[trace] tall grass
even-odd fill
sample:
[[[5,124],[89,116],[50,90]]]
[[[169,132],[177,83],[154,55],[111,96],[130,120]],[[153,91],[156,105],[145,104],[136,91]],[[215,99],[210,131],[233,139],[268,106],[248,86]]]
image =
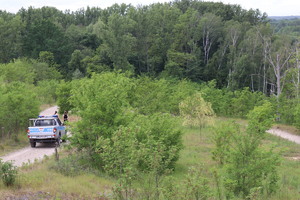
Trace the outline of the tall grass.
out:
[[[2,138],[0,134],[1,141],[0,139],[0,156],[2,156],[11,152],[19,149],[29,145],[28,139],[27,137],[26,130],[23,131],[25,132],[22,132],[10,135],[11,136],[7,136],[7,135],[3,137]]]

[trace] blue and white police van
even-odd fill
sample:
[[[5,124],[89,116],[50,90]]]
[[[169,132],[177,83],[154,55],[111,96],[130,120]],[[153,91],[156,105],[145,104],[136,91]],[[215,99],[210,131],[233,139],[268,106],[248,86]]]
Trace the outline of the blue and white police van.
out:
[[[29,124],[30,124],[28,128],[27,133],[30,143],[31,147],[36,147],[36,143],[46,143],[51,142],[55,143],[59,146],[61,142],[61,138],[67,133],[66,128],[63,124],[58,117],[58,115],[53,115],[49,116],[38,116],[38,118],[30,119],[29,120]]]

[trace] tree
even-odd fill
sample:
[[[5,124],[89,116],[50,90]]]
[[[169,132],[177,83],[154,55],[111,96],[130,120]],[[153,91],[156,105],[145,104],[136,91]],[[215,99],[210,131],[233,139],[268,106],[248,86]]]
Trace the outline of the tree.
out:
[[[28,119],[37,116],[39,112],[39,107],[40,103],[38,102],[36,94],[30,85],[17,81],[9,83],[2,83],[1,85],[0,94],[1,98],[0,99],[0,103],[2,107],[0,114],[0,127],[5,127],[6,131],[12,133],[17,133],[21,130],[27,127],[28,123]]]
[[[215,146],[213,150],[212,151],[212,159],[218,162],[218,164],[222,165],[228,162],[229,155],[231,146],[233,142],[233,136],[239,133],[236,132],[239,130],[239,126],[234,122],[230,121],[232,122],[225,122],[218,125],[214,127],[213,128],[212,140]]]
[[[168,61],[165,67],[165,73],[171,76],[181,78],[188,77],[192,80],[198,80],[202,74],[201,71],[203,71],[203,62],[201,58],[201,52],[200,48],[198,44],[201,40],[201,34],[199,34],[201,29],[200,22],[200,14],[196,10],[192,9],[188,9],[187,12],[180,16],[177,23],[174,28],[174,35],[175,35],[172,46],[167,55]]]
[[[225,25],[226,35],[226,47],[227,47],[229,51],[228,56],[228,64],[227,62],[228,68],[228,82],[227,87],[230,89],[236,89],[236,84],[235,76],[238,75],[237,69],[238,71],[237,60],[238,56],[239,58],[238,51],[238,47],[239,43],[242,39],[242,24],[238,22],[231,20],[232,21],[227,21]]]
[[[232,130],[226,131],[225,132],[221,129],[216,130],[215,140],[216,148],[214,151],[214,158],[223,163],[224,175],[224,184],[227,191],[228,198],[232,192],[235,196],[242,195],[243,198],[247,197],[252,189],[259,188],[268,193],[276,192],[278,178],[277,167],[279,160],[278,155],[271,149],[267,150],[261,147],[262,141],[266,135],[265,131],[269,129],[274,120],[274,110],[270,102],[267,102],[260,106],[255,107],[248,115],[249,123],[245,130],[235,125],[231,125]],[[222,145],[219,141],[224,141],[229,142],[229,145]]]
[[[77,84],[75,81],[71,82],[67,82],[63,80],[57,85],[56,91],[57,103],[57,104],[60,109],[59,110],[60,114],[63,114],[64,111],[70,111],[74,107],[71,102],[71,92],[73,85],[73,84]]]
[[[75,72],[76,70],[80,72],[84,75],[86,73],[86,69],[82,62],[82,60],[83,60],[85,56],[80,50],[76,50],[72,53],[70,61],[68,63],[68,72],[71,74]]]
[[[131,53],[133,47],[135,43],[135,38],[133,37],[131,32],[135,22],[128,17],[117,14],[112,14],[108,19],[107,29],[105,31],[104,38],[102,38],[104,42],[99,48],[106,50],[115,70],[129,71],[133,71],[133,66],[129,62],[129,57]]]
[[[23,82],[24,83],[33,84],[36,77],[35,71],[32,63],[28,62],[30,61],[23,60],[17,59],[19,60],[15,60],[7,64],[0,64],[0,75],[2,78],[4,82],[9,83],[17,81]]]
[[[284,84],[283,79],[286,74],[286,70],[288,65],[288,62],[291,57],[291,40],[288,38],[283,36],[281,37],[275,38],[275,42],[266,41],[268,48],[267,50],[268,52],[267,56],[268,60],[272,67],[275,77],[275,81],[274,85],[276,86],[276,92],[274,91],[272,92],[276,94],[276,96],[278,100],[282,92]]]
[[[2,63],[6,63],[10,62],[13,58],[18,58],[21,54],[21,35],[20,33],[23,28],[23,25],[19,16],[11,16],[9,17],[4,17],[0,17],[0,62]]]
[[[99,157],[96,153],[96,147],[97,141],[100,137],[107,138],[111,138],[113,133],[118,129],[120,125],[126,125],[127,122],[131,120],[131,116],[128,93],[132,89],[133,85],[130,80],[124,74],[112,73],[104,73],[100,74],[94,74],[91,79],[82,79],[74,83],[71,90],[68,94],[73,94],[70,98],[70,102],[73,107],[72,111],[76,112],[81,119],[76,125],[72,138],[74,145],[81,149],[86,149],[92,155]]]
[[[207,65],[211,56],[210,54],[212,49],[214,45],[216,45],[218,38],[220,37],[222,24],[221,19],[221,17],[219,17],[211,13],[205,13],[201,19],[200,24],[201,22],[202,35],[202,39],[204,55],[204,63]]]
[[[195,126],[199,126],[201,131],[201,128],[211,124],[215,121],[214,120],[215,114],[211,107],[211,105],[209,102],[205,102],[201,95],[201,93],[197,93],[185,99],[185,100],[180,103],[179,107],[180,111],[180,115],[182,116],[184,120],[183,124],[186,125]]]

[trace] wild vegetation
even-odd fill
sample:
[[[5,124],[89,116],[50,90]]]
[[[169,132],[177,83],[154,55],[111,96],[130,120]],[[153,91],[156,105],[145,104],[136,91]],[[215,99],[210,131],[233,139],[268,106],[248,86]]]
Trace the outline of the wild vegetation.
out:
[[[24,166],[16,179],[17,172],[10,163],[0,163],[1,173],[0,193],[7,193],[6,186],[24,191],[25,186],[34,191],[50,191],[56,198],[64,198],[74,194],[84,198],[147,199],[291,199],[299,195],[297,189],[300,178],[296,173],[293,177],[286,172],[299,162],[282,158],[298,156],[299,148],[291,144],[286,145],[265,133],[275,121],[300,127],[300,112],[299,95],[300,89],[299,34],[295,25],[298,20],[274,23],[258,10],[245,10],[237,5],[187,0],[167,3],[136,7],[129,5],[114,5],[105,9],[87,7],[74,12],[67,11],[63,12],[51,7],[21,9],[15,14],[0,11],[0,117],[1,137],[0,150],[8,147],[5,142],[19,143],[24,140],[28,118],[37,116],[41,104],[58,103],[61,112],[67,109],[73,115],[77,115],[80,120],[68,124],[72,131],[71,143],[63,152],[60,160],[56,162],[49,159],[39,166]],[[63,187],[50,188],[41,184],[45,181],[62,183]],[[81,184],[81,192],[71,183],[73,178]],[[243,123],[228,121],[232,118],[247,120]],[[92,187],[85,180],[94,181],[99,188]]]

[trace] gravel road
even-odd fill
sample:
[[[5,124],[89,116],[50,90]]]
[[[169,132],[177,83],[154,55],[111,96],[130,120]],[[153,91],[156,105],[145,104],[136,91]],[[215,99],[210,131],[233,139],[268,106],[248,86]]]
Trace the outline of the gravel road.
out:
[[[42,159],[45,155],[49,156],[55,153],[55,144],[51,143],[37,143],[37,144],[36,148],[31,148],[28,142],[28,147],[19,150],[2,157],[0,157],[3,161],[11,161],[13,162],[15,166],[19,167],[23,165],[23,163],[32,163],[37,160],[37,161]],[[40,115],[53,115],[56,110],[57,112],[58,108],[57,106],[53,106],[41,112]]]
[[[296,143],[299,144],[300,144],[300,136],[294,135],[282,130],[274,128],[271,129],[267,131],[269,133],[283,138]]]

